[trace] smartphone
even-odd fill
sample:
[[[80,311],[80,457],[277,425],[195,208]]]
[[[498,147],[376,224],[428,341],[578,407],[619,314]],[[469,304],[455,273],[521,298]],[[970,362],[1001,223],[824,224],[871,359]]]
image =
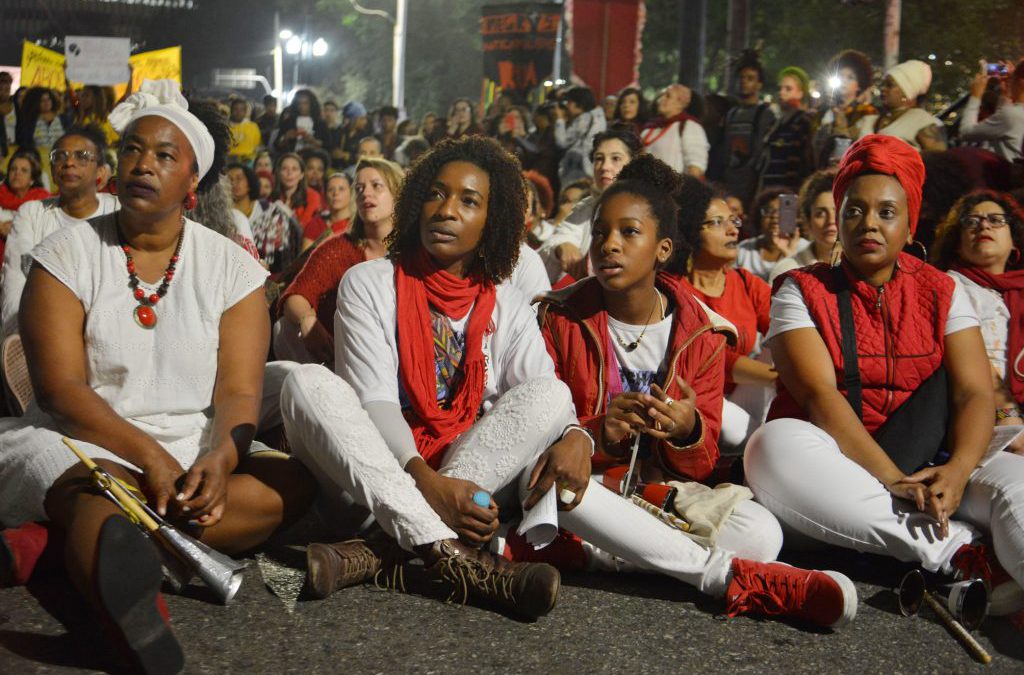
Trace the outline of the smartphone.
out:
[[[1006,64],[998,63],[988,63],[986,69],[987,75],[991,76],[1004,77],[1008,75],[1008,68]]]
[[[791,194],[783,194],[779,196],[779,232],[783,235],[792,235],[796,233],[797,229],[797,195]]]

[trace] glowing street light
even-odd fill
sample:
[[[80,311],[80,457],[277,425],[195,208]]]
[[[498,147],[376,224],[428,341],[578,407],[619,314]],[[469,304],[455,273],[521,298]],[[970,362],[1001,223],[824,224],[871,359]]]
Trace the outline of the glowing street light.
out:
[[[282,40],[286,40],[290,39],[293,35],[292,31],[288,29],[280,30],[279,37]]]
[[[322,38],[317,38],[314,42],[312,46],[312,55],[315,57],[321,57],[327,54],[328,48],[328,43]]]
[[[285,47],[287,53],[293,55],[299,54],[303,45],[303,41],[298,35],[292,35],[287,41]]]

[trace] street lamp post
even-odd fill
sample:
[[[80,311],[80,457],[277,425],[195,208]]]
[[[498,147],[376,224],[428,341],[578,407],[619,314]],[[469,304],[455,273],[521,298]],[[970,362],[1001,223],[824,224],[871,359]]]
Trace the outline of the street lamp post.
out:
[[[275,87],[279,93],[283,93],[283,65],[282,46],[283,42],[283,51],[293,57],[293,66],[292,89],[296,89],[299,84],[299,71],[300,61],[304,61],[325,56],[329,50],[329,44],[324,38],[319,36],[312,40],[305,34],[299,35],[286,28],[278,31],[274,52],[275,61],[274,65]],[[277,22],[275,15],[275,27]]]

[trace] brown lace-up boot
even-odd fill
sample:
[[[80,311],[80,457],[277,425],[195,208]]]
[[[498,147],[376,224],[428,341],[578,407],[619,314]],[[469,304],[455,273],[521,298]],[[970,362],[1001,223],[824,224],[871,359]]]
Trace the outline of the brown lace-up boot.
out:
[[[383,587],[402,589],[402,564],[410,556],[400,548],[394,540],[377,527],[364,538],[354,539],[332,544],[314,543],[307,547],[307,589],[313,598],[324,598],[337,591],[350,586],[375,581]]]
[[[452,586],[449,599],[465,603],[470,597],[499,606],[525,618],[534,619],[547,614],[555,606],[560,588],[560,575],[557,569],[547,563],[515,563],[486,551],[473,548],[457,540],[443,540],[432,545],[429,558],[434,562],[425,568],[425,576],[438,578]]]

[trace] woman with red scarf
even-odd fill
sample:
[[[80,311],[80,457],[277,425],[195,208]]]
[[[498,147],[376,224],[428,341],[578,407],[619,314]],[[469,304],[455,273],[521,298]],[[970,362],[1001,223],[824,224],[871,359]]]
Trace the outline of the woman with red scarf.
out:
[[[776,281],[768,337],[780,379],[767,424],[752,435],[745,452],[746,480],[757,498],[787,526],[825,543],[918,563],[929,571],[985,578],[993,587],[992,614],[1024,607],[1020,584],[1024,579],[1024,458],[1001,450],[1004,443],[993,443],[993,386],[977,316],[961,283],[907,253],[918,221],[925,168],[918,152],[898,138],[872,134],[854,143],[840,163],[833,189],[839,217],[843,259],[835,268],[824,263],[788,272]],[[991,536],[995,555],[979,542],[984,534]]]
[[[547,347],[560,377],[569,384],[579,418],[598,441],[593,467],[601,472],[632,463],[631,446],[636,448],[642,481],[684,480],[681,491],[709,477],[717,459],[724,375],[723,352],[727,338],[735,339],[734,327],[696,300],[681,279],[680,260],[672,261],[678,243],[676,193],[680,177],[662,162],[646,154],[628,164],[596,204],[590,255],[595,275],[549,295],[541,304],[539,314]],[[644,513],[639,507],[599,485],[591,485],[582,503],[562,520],[564,526],[593,545],[643,570],[657,571],[689,583],[709,594],[727,597],[727,615],[758,613],[799,618],[824,626],[838,627],[853,618],[857,602],[854,584],[841,574],[806,571],[772,562],[782,545],[779,523],[764,508],[750,501],[750,491],[736,498],[714,534],[699,542]]]
[[[955,204],[938,230],[933,257],[936,266],[947,271],[963,285],[979,318],[982,333],[991,366],[995,396],[996,426],[1024,424],[1019,406],[1024,405],[1024,372],[1021,362],[1024,357],[1024,272],[1022,268],[1021,249],[1024,245],[1024,222],[1019,204],[1008,195],[986,190],[973,193],[962,198]],[[1024,454],[1024,439],[1018,438],[1010,446],[1017,454]]]
[[[7,174],[0,186],[0,256],[2,256],[6,243],[6,239],[11,230],[15,213],[25,202],[47,199],[52,195],[40,184],[41,170],[39,161],[34,152],[22,151],[13,154],[7,165]]]
[[[582,497],[589,481],[592,440],[577,424],[568,388],[557,379],[527,297],[507,282],[519,257],[526,189],[517,162],[493,140],[473,135],[463,139],[442,141],[410,169],[396,205],[388,258],[366,262],[349,269],[340,285],[334,322],[336,374],[319,365],[302,365],[287,379],[282,400],[291,449],[319,479],[338,519],[353,502],[369,509],[377,523],[363,539],[308,547],[309,589],[320,598],[347,586],[372,580],[400,580],[400,587],[411,591],[422,581],[433,581],[457,600],[473,599],[499,605],[528,619],[549,613],[556,601],[560,585],[559,572],[547,564],[513,563],[480,549],[498,530],[498,504],[521,504],[528,510],[541,499],[555,512],[555,481],[564,493],[576,492],[565,508],[572,508]],[[405,565],[413,557],[422,559],[423,565]]]

